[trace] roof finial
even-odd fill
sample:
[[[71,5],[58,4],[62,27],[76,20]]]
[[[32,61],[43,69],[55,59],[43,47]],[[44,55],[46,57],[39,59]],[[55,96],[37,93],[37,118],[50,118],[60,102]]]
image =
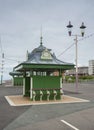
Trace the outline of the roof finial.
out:
[[[42,25],[41,28],[41,34],[40,41],[40,45],[42,45],[42,38],[43,40],[42,33]]]

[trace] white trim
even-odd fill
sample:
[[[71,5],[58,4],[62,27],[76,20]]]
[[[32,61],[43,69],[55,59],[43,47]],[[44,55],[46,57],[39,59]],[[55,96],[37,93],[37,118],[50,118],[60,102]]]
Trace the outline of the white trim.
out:
[[[59,101],[61,100],[57,101],[59,100],[53,101],[31,101],[30,103],[22,104],[16,104],[8,97],[10,96],[5,96],[6,99],[11,106],[23,106],[34,105],[38,105],[51,104],[56,104],[69,103],[75,103],[80,102],[78,103],[83,102],[89,102],[91,101],[82,99],[69,96],[65,96],[68,97],[77,99],[81,99],[78,101],[69,101],[63,102],[63,100]],[[17,96],[22,96],[20,95],[14,95]]]
[[[25,78],[23,78],[23,95],[25,95]]]
[[[8,96],[5,96],[6,99],[11,106],[16,106]]]
[[[62,90],[62,76],[60,79],[60,87]]]
[[[32,99],[32,94],[33,82],[33,78],[31,76],[30,81],[30,99]]]
[[[69,123],[64,120],[61,120],[61,122],[62,122],[68,126],[75,130],[79,130],[79,129]]]
[[[73,98],[78,100],[80,101],[73,101],[76,102],[90,102],[90,100],[87,100],[80,98],[75,97],[64,95],[70,98]]]
[[[22,68],[24,66],[22,65],[18,66],[20,67],[15,68],[15,72],[16,71]]]

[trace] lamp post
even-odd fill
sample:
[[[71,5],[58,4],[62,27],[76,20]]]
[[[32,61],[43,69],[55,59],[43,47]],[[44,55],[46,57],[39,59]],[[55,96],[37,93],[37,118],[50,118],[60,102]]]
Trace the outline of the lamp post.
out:
[[[77,46],[78,40],[78,38],[79,36],[82,37],[80,36],[84,37],[86,25],[85,27],[83,21],[82,24],[80,27],[81,31],[81,35],[77,35],[78,34],[72,35],[72,30],[73,24],[72,26],[70,21],[69,20],[69,25],[67,25],[68,31],[69,36],[75,36],[75,54],[76,52],[75,56],[76,60],[75,58],[76,66],[76,91],[78,94],[78,44]]]
[[[1,71],[1,86],[3,83],[3,75],[4,63],[4,53],[2,53],[2,58]]]
[[[0,82],[1,86],[3,82],[3,75],[4,63],[4,54],[2,50],[2,49],[1,36],[0,37],[0,42],[1,54],[1,82],[0,80],[1,84]]]

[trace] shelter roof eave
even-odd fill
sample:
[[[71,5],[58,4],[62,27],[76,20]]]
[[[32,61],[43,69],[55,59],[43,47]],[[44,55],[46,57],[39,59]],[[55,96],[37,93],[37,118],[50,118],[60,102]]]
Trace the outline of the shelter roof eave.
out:
[[[59,69],[66,70],[73,69],[74,68],[74,64],[67,63],[65,64],[34,64],[26,63],[22,63],[17,66],[13,68],[15,69],[13,70],[18,71],[31,70],[34,69]]]
[[[11,76],[16,76],[14,75],[22,76],[24,74],[21,72],[17,71],[13,71],[9,73]]]

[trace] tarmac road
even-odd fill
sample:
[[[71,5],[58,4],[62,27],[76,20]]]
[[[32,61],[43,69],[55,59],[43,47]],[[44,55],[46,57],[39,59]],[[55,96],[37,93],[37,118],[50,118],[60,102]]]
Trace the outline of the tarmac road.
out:
[[[16,87],[17,88],[11,87],[5,87],[0,85],[0,130],[3,130],[4,126],[5,127],[16,118],[26,111],[29,107],[25,106],[26,107],[11,107],[8,103],[7,101],[6,103],[6,100],[4,96],[7,95],[13,95],[22,93],[22,88]]]
[[[12,107],[9,105],[4,97],[5,96],[9,95],[13,95],[13,94],[17,95],[22,93],[22,88],[16,87],[0,87],[0,104],[3,104],[1,105],[0,106],[0,130],[45,130],[43,129],[48,130],[94,130],[94,84],[88,84],[84,83],[86,84],[79,84],[79,92],[77,95],[75,92],[75,84],[63,84],[65,92],[65,94],[81,98],[88,100],[90,100],[90,102],[78,103],[61,104],[43,105],[34,106],[16,107]],[[60,120],[66,121],[68,123],[66,124]]]

